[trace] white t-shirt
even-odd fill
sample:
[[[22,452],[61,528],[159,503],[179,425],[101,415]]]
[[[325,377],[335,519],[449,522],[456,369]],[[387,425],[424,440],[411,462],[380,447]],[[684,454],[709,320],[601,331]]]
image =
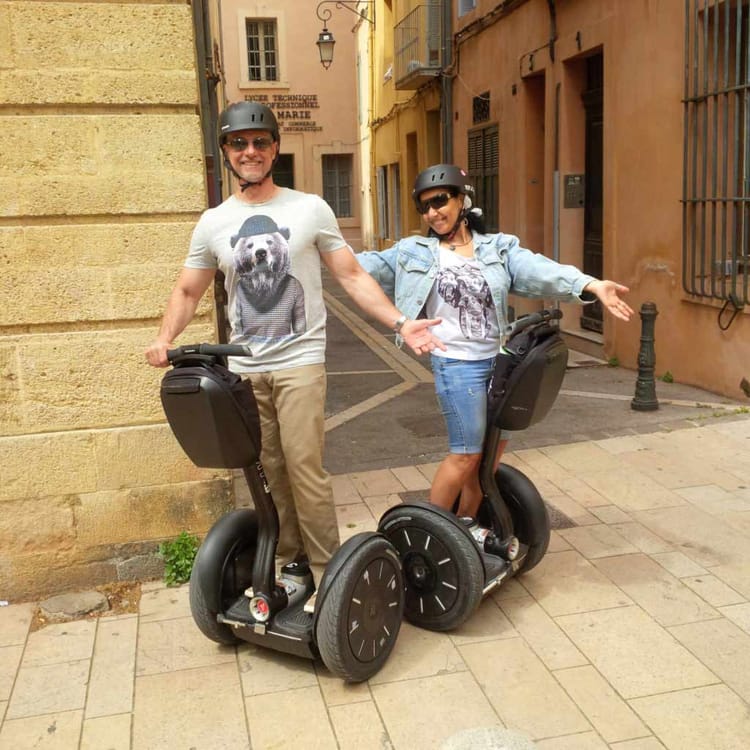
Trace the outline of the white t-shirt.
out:
[[[500,332],[489,287],[481,272],[481,264],[475,258],[468,258],[440,246],[440,266],[435,283],[428,296],[426,303],[427,317],[441,317],[443,322],[431,330],[446,346],[446,352],[435,348],[434,355],[456,359],[471,360],[483,359],[494,356],[498,353],[500,342]]]
[[[248,204],[232,196],[218,206],[203,213],[194,230],[185,267],[220,269],[225,275],[232,343],[249,344],[254,356],[231,358],[231,369],[237,372],[269,371],[325,362],[325,309],[323,304],[320,254],[347,247],[330,206],[318,196],[281,187],[269,202]]]

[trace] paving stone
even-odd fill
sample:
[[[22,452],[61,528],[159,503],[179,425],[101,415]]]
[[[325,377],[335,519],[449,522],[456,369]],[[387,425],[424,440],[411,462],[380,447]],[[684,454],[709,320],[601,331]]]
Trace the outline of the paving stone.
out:
[[[601,675],[592,666],[583,666],[570,669],[563,669],[555,672],[555,676],[567,692],[604,740],[609,743],[646,736],[649,732],[630,707],[620,697]]]
[[[372,686],[373,697],[395,750],[425,750],[438,747],[451,736],[461,731],[479,727],[502,727],[498,717],[472,675],[467,672],[455,674],[445,674],[421,679],[407,680]]]
[[[523,585],[550,616],[625,606],[632,603],[629,597],[575,550],[556,553],[548,553],[536,567],[522,577]]]
[[[500,601],[500,607],[524,639],[549,670],[553,670],[586,664],[587,660],[553,620],[532,597],[527,596]]]
[[[630,698],[668,691],[681,690],[718,682],[718,678],[639,607],[632,606],[558,617],[556,621],[575,644],[619,694],[625,698]]]
[[[140,623],[136,655],[136,676],[235,662],[236,657],[234,649],[216,644],[201,633],[192,618],[182,618]]]
[[[28,603],[14,604],[0,608],[0,647],[14,645],[21,645],[25,643],[34,614],[36,608],[34,604]]]
[[[514,731],[497,728],[477,728],[463,731],[454,735],[440,745],[440,750],[536,750],[539,746],[526,736]]]
[[[329,714],[340,750],[381,750],[392,747],[387,732],[376,707],[371,699],[365,702],[329,707]]]
[[[245,700],[251,742],[253,748],[315,748],[319,750],[337,750],[337,744],[320,691],[317,686],[287,691],[282,693],[251,696]]]
[[[23,667],[31,667],[42,666],[91,658],[93,652],[96,629],[96,620],[83,620],[50,625],[29,635],[23,661]]]
[[[135,671],[136,645],[138,634],[138,617],[112,619],[99,619],[90,673],[85,716],[87,720],[97,717],[119,714],[129,714],[133,707],[133,676]],[[92,737],[99,734],[93,732]]]
[[[89,659],[73,662],[52,664],[47,666],[29,667],[20,666],[6,716],[6,720],[83,709],[85,704],[86,688],[90,664]]]
[[[741,697],[750,703],[750,635],[728,620],[721,618],[715,620],[672,627],[669,632],[725,683],[736,691]]]
[[[40,716],[35,716],[5,721],[0,729],[0,748],[11,750],[23,750],[34,748],[42,750],[72,750],[78,748],[78,741],[81,729],[82,711],[55,712]]]
[[[459,652],[451,640],[448,634],[433,632],[418,628],[404,621],[392,653],[382,669],[369,680],[371,686],[388,682],[413,679],[457,672],[466,671],[467,667]]]
[[[237,649],[237,661],[242,684],[243,696],[250,696],[284,691],[314,686],[318,684],[312,660],[282,653],[250,644],[242,643]]]
[[[712,750],[747,750],[750,733],[750,716],[746,703],[724,684],[671,692],[634,699],[629,702],[634,709],[664,743],[669,750],[687,748],[704,748]],[[626,746],[625,750],[634,750]]]
[[[649,557],[642,554],[634,554],[595,560],[593,564],[637,603],[641,606],[659,623],[666,626],[699,621],[718,617],[719,613],[685,585],[684,580],[675,578]]]
[[[590,560],[598,558],[637,552],[638,550],[623,537],[613,528],[603,524],[597,524],[579,528],[561,530],[560,535],[565,539],[586,558]]]
[[[109,611],[109,604],[106,596],[97,591],[84,591],[58,595],[47,599],[40,603],[40,611],[49,622],[62,622],[79,619],[89,614]]]
[[[80,746],[80,750],[126,750],[130,750],[131,722],[131,713],[106,716],[100,718],[86,719],[83,723]]]
[[[211,666],[136,677],[132,735],[132,750],[171,750],[175,748],[204,748],[234,750],[249,750],[250,746],[238,672],[235,664],[229,663]],[[288,722],[288,716],[296,712],[275,714]]]
[[[508,728],[517,730],[535,739],[591,730],[590,724],[539,659],[522,639],[506,639],[497,641],[466,645],[460,648],[461,653],[474,676],[504,725]]]

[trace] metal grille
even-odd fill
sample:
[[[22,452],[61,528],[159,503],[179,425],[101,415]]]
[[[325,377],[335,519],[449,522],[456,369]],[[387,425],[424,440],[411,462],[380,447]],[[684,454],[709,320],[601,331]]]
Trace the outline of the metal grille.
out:
[[[341,155],[322,155],[323,197],[331,207],[337,217],[352,217],[352,155],[348,154]]]
[[[473,124],[475,125],[490,120],[490,92],[488,91],[473,98],[472,106],[473,114]]]
[[[471,131],[468,135],[468,171],[473,180],[476,193],[476,204],[483,209],[485,224],[488,231],[493,232],[499,231],[498,205],[499,140],[497,125]]]
[[[683,287],[688,293],[701,297],[723,300],[737,309],[748,303],[748,281],[750,273],[750,3],[746,0],[686,0],[683,198]]]
[[[247,53],[248,63],[248,81],[274,81],[278,80],[276,33],[276,20],[260,20],[247,18],[246,23]]]

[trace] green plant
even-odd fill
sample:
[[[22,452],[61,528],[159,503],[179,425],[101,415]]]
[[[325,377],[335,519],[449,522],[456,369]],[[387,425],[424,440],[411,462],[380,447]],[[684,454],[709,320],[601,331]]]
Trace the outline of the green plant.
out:
[[[619,367],[620,363],[619,364],[619,359],[615,356],[613,356],[608,359],[607,363],[609,367]]]
[[[164,579],[168,586],[175,586],[187,582],[190,578],[193,564],[199,545],[199,541],[197,537],[183,530],[174,540],[163,542],[159,545],[158,552],[165,562]]]
[[[661,381],[667,383],[673,383],[674,381],[673,375],[672,375],[670,371],[667,370],[660,378]]]

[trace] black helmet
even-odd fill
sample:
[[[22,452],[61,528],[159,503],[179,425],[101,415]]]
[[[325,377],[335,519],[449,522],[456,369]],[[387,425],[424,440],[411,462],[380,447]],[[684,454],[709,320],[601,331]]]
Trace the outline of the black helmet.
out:
[[[244,130],[262,130],[270,132],[274,140],[278,143],[280,139],[278,124],[272,110],[266,105],[251,101],[240,101],[230,105],[220,114],[218,126],[218,135],[219,143],[223,145],[228,135],[233,132]]]
[[[467,174],[463,169],[454,165],[446,164],[439,164],[427,168],[419,173],[415,181],[412,196],[416,206],[419,210],[419,195],[426,190],[433,188],[442,187],[450,188],[457,194],[468,196],[473,201],[475,192]]]

